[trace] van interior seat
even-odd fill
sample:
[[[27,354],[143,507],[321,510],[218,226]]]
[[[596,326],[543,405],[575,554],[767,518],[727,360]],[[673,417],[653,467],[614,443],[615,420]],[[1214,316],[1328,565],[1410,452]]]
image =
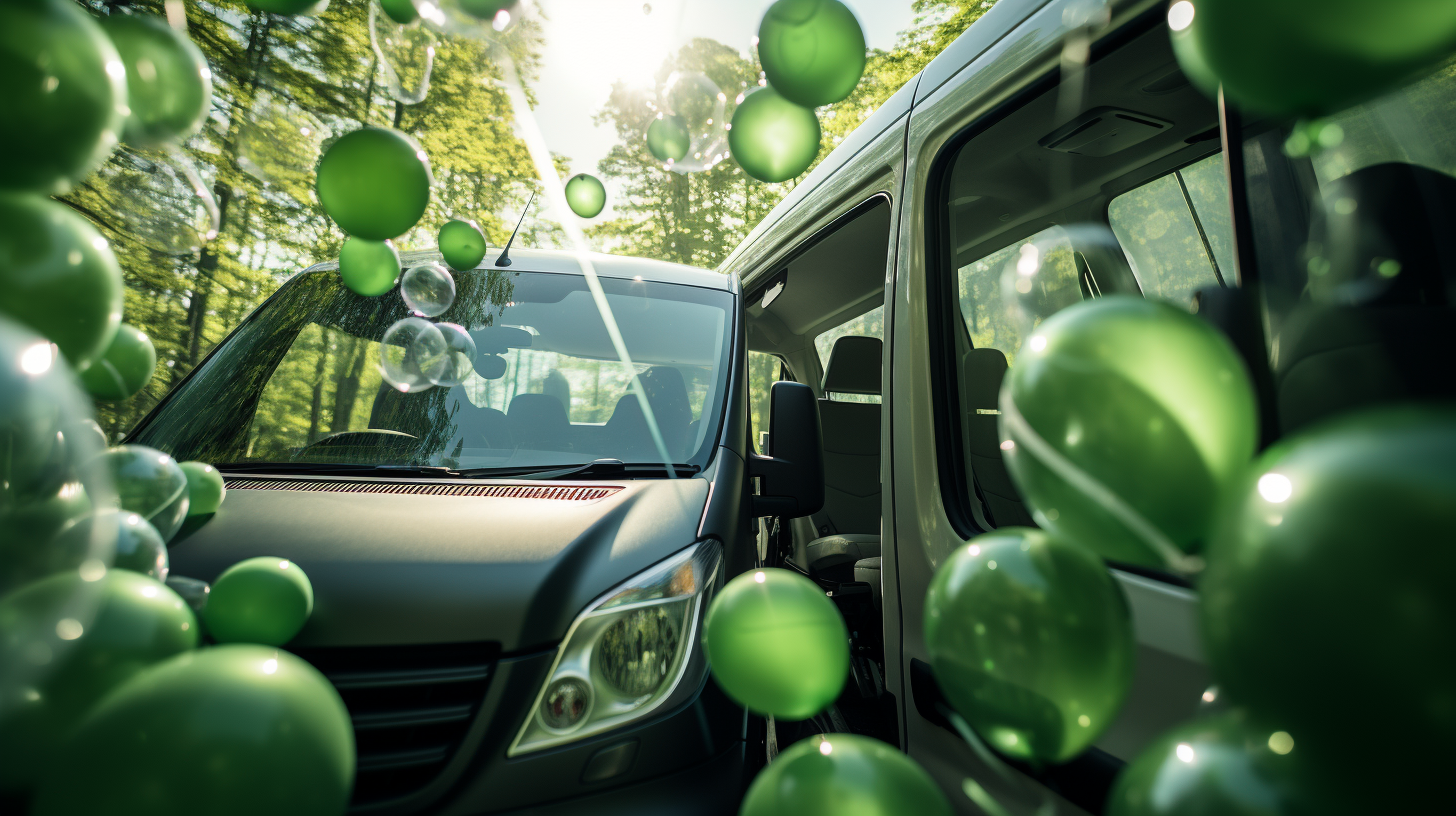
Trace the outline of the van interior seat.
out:
[[[806,546],[807,567],[811,574],[852,581],[853,564],[858,560],[880,556],[881,496],[880,471],[881,404],[838,401],[831,394],[880,395],[882,380],[882,342],[877,338],[862,336],[842,336],[834,343],[826,369],[819,403],[825,467],[825,501],[823,510],[812,518],[821,536]]]
[[[516,443],[520,448],[551,451],[571,451],[571,428],[565,408],[556,396],[539,393],[516,394],[510,401],[506,415]]]
[[[638,376],[661,435],[670,455],[676,459],[683,458],[690,440],[692,414],[684,378],[680,370],[670,366],[652,366]],[[603,427],[602,439],[605,445],[626,461],[641,462],[657,462],[661,459],[637,396],[630,388],[617,402],[611,415]]]
[[[988,521],[997,526],[1033,526],[1033,522],[1005,466],[998,433],[999,393],[1009,367],[1004,352],[992,347],[972,348],[962,359],[962,381],[964,389],[963,412],[966,423],[966,454],[981,494]]]

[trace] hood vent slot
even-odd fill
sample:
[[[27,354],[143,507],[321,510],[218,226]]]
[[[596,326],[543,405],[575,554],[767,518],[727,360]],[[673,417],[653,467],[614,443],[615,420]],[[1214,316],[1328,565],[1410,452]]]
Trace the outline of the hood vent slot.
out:
[[[317,479],[285,479],[242,477],[225,477],[226,487],[231,490],[282,490],[339,493],[362,493],[532,499],[543,499],[567,501],[588,501],[604,498],[621,490],[621,486],[582,486],[495,484],[447,484],[414,482],[340,481]]]

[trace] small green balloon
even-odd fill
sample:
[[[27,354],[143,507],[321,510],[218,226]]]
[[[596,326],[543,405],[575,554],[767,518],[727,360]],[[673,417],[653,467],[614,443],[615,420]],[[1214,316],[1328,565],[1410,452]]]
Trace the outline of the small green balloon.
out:
[[[860,80],[866,65],[866,46],[863,31],[853,12],[839,0],[777,0],[765,13],[758,32],[758,52],[767,80],[774,89],[790,102],[808,108],[832,104],[848,97]]]
[[[652,155],[660,161],[673,162],[680,160],[687,155],[691,145],[691,136],[685,121],[680,115],[662,115],[653,120],[646,132],[647,146]]]
[[[104,353],[81,374],[82,382],[93,396],[101,400],[118,401],[129,399],[144,388],[151,379],[157,363],[156,351],[148,335],[129,325],[122,323]]]
[[[1238,353],[1214,327],[1183,310],[1132,296],[1108,296],[1075,304],[1046,319],[1022,348],[1003,386],[1000,427],[1008,470],[1037,515],[1038,523],[1066,540],[1085,546],[1109,559],[1157,567],[1168,567],[1167,559],[1082,482],[1068,476],[1068,466],[1112,494],[1181,552],[1196,552],[1208,534],[1220,498],[1248,467],[1257,441],[1257,417],[1253,390]]]
[[[390,18],[401,25],[407,25],[418,19],[419,13],[411,0],[379,0],[380,7]]]
[[[116,146],[127,110],[126,73],[116,49],[92,17],[72,0],[8,0],[0,5],[0,108],[6,115],[0,118],[0,189],[62,195],[101,164]]]
[[[1284,724],[1316,761],[1340,778],[1347,797],[1367,813],[1441,812],[1448,801],[1444,774],[1456,761],[1456,697],[1451,684],[1456,668],[1456,597],[1450,579],[1456,572],[1456,548],[1451,545],[1456,516],[1456,410],[1395,408],[1356,414],[1324,424],[1270,448],[1247,473],[1211,541],[1200,589],[1204,641],[1209,663],[1225,694],[1264,720]],[[1350,751],[1352,744],[1399,746],[1389,751]]]
[[[209,632],[218,642],[244,642],[278,646],[288,642],[302,629],[313,609],[314,597],[311,582],[298,565],[286,559],[265,556],[248,559],[228,568],[213,582],[209,600],[202,613]]]
[[[1090,552],[1031,528],[1005,528],[978,537],[959,550],[937,571],[926,596],[925,639],[936,679],[957,711],[991,745],[1008,756],[1058,763],[1075,757],[1105,731],[1115,717],[1132,683],[1136,643],[1126,599],[1100,559]]]
[[[211,73],[201,52],[184,34],[174,29],[160,18],[143,13],[129,14],[117,12],[104,17],[102,25],[120,55],[126,70],[130,114],[124,126],[123,140],[134,146],[149,147],[186,138],[198,130],[211,108]]]
[[[811,580],[783,569],[761,569],[733,578],[714,599],[706,618],[703,641],[713,676],[727,694],[746,708],[786,720],[804,720],[823,709],[838,697],[847,676],[849,659],[847,630],[834,604]]]
[[[449,221],[441,227],[437,235],[438,248],[447,264],[454,270],[473,270],[484,258],[487,248],[485,236],[474,222],[455,219]]]
[[[368,297],[375,297],[391,291],[398,282],[401,272],[401,261],[392,241],[373,241],[352,236],[346,240],[340,252],[339,269],[341,278],[347,287],[356,293]]]
[[[111,509],[103,509],[78,520],[62,531],[46,549],[49,555],[49,572],[76,569],[96,552],[112,552],[112,568],[129,570],[159,581],[166,581],[170,560],[164,541],[153,525],[135,513]]]
[[[922,767],[899,750],[878,740],[853,734],[837,733],[816,736],[794,743],[758,774],[746,793],[738,816],[943,816],[954,813],[942,790]]]
[[[287,651],[248,645],[224,645],[181,655],[143,672],[114,692],[83,722],[53,762],[48,763],[32,807],[33,816],[88,813],[127,814],[206,814],[233,816],[282,813],[342,816],[347,806],[354,777],[355,749],[350,717],[336,691],[318,671]],[[78,783],[78,769],[84,769],[86,783]]]
[[[63,618],[54,627],[62,643],[72,642],[60,656],[60,663],[19,706],[12,708],[0,728],[6,736],[0,743],[0,789],[28,788],[43,771],[50,767],[63,740],[97,702],[145,668],[197,646],[198,631],[192,611],[179,596],[160,582],[128,570],[110,570],[101,578],[94,616],[87,618]],[[72,572],[51,576],[26,586],[0,599],[0,631],[10,632],[33,625],[88,588],[82,575]],[[98,812],[117,812],[104,808]]]
[[[582,218],[593,218],[600,214],[606,202],[606,191],[602,182],[593,176],[586,174],[578,174],[570,179],[565,186],[565,193],[568,204],[574,213]]]
[[[761,181],[772,183],[789,180],[805,172],[813,162],[819,151],[821,135],[820,125],[813,111],[789,101],[767,86],[748,95],[732,115],[729,145],[731,154],[749,175]]]
[[[62,204],[39,196],[0,193],[0,313],[35,330],[58,346],[73,367],[83,369],[104,353],[120,325],[123,287],[120,268],[108,243],[86,219]]]
[[[266,12],[288,16],[312,16],[322,12],[328,6],[329,0],[246,0],[247,5],[255,11]]]
[[[516,7],[520,0],[456,0],[456,5],[463,11],[471,16],[481,20],[492,21],[500,11],[508,11]]]
[[[1320,797],[1315,788],[1330,789],[1329,780],[1318,780],[1303,761],[1303,752],[1288,732],[1252,724],[1243,712],[1231,711],[1177,727],[1144,750],[1119,776],[1106,807],[1106,816],[1332,816],[1341,811],[1335,802],[1314,803]]]
[[[410,137],[396,130],[365,126],[342,137],[329,148],[319,163],[316,184],[319,199],[327,213],[346,234],[368,240],[382,241],[403,235],[417,223],[428,205],[433,181],[426,155]]]
[[[1197,0],[1188,25],[1211,72],[1221,80],[1226,95],[1237,105],[1268,115],[1323,116],[1391,90],[1448,57],[1456,48],[1456,5],[1447,0],[1403,0],[1370,4],[1367,0]]]
[[[136,513],[154,525],[165,541],[170,541],[185,520],[189,504],[188,482],[185,474],[172,457],[160,451],[141,445],[122,445],[108,450],[101,458],[102,463],[108,468],[116,491],[118,509]]]
[[[215,513],[223,502],[226,491],[225,483],[221,473],[210,464],[198,461],[188,461],[179,464],[187,479],[189,496],[188,515],[205,515]]]

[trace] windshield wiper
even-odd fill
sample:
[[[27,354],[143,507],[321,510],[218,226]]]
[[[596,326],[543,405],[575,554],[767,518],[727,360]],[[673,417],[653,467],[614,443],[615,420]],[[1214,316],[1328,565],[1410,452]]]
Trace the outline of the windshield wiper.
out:
[[[485,477],[544,480],[570,477],[585,478],[607,478],[659,474],[667,475],[663,463],[625,463],[618,459],[598,459],[588,463],[560,468],[543,469],[539,467],[489,467],[462,469],[458,474],[467,477]],[[686,477],[696,474],[700,469],[697,465],[679,464],[672,465],[675,477]]]
[[[226,463],[215,465],[218,470],[227,473],[251,474],[314,475],[395,475],[445,477],[460,476],[459,472],[446,467],[432,466],[335,463],[282,462],[278,463]]]

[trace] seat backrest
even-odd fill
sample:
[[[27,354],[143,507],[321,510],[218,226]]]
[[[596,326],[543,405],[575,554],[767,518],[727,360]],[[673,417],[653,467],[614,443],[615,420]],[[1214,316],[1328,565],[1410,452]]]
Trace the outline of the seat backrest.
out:
[[[880,455],[881,451],[881,408],[879,404],[837,401],[829,398],[829,394],[881,395],[882,382],[882,343],[878,338],[859,336],[839,337],[831,351],[823,382],[824,398],[819,401],[825,468],[825,502],[823,510],[813,517],[821,535],[832,533],[880,534],[881,517]]]
[[[1016,525],[1030,526],[1033,522],[1004,464],[997,425],[999,392],[1008,368],[1006,357],[998,348],[983,347],[970,350],[962,360],[962,380],[964,390],[963,409],[966,423],[966,454],[989,516],[988,520],[998,527]]]
[[[572,449],[571,428],[565,409],[558,397],[537,393],[527,393],[514,396],[508,407],[507,418],[516,443],[521,448],[556,451],[567,451]]]
[[[679,369],[668,366],[653,366],[638,376],[670,456],[679,461],[686,456],[692,416],[684,379]],[[628,461],[655,462],[661,458],[652,439],[643,411],[635,394],[630,390],[618,401],[604,428],[603,440],[613,451],[613,455]]]

